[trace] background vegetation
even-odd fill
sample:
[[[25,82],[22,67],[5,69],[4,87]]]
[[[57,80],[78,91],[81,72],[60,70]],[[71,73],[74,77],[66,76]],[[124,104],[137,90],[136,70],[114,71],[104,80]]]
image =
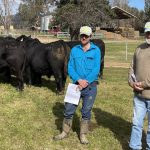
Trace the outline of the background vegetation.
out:
[[[78,32],[80,26],[84,25],[88,25],[92,27],[94,32],[96,26],[97,27],[108,28],[112,29],[113,28],[116,30],[118,26],[118,23],[112,10],[111,9],[112,6],[118,6],[123,9],[136,16],[137,18],[135,23],[131,20],[129,21],[132,26],[137,30],[138,30],[143,33],[143,29],[145,22],[149,21],[150,17],[149,15],[150,7],[150,0],[145,0],[145,9],[143,10],[138,10],[137,8],[131,7],[129,5],[129,1],[131,0],[85,0],[87,1],[81,0],[20,0],[18,11],[17,9],[14,14],[12,10],[12,9],[15,4],[16,4],[17,0],[2,0],[0,7],[0,25],[4,25],[5,28],[9,28],[10,25],[12,25],[17,29],[31,29],[32,26],[36,27],[40,27],[41,21],[41,16],[54,16],[51,20],[51,26],[55,25],[60,26],[61,30],[65,32],[68,28],[73,38],[73,35]]]

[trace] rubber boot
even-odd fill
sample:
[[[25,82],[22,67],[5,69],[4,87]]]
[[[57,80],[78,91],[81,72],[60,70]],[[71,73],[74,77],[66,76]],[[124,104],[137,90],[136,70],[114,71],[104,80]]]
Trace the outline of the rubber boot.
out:
[[[67,137],[68,137],[68,135],[71,129],[72,125],[72,119],[65,119],[64,117],[63,123],[63,127],[61,128],[63,128],[62,132],[58,135],[54,136],[54,138],[52,139],[57,140],[61,140]]]
[[[81,121],[80,128],[80,140],[81,144],[88,144],[89,142],[86,137],[87,134],[89,130],[89,124],[90,120],[86,120],[82,119]]]

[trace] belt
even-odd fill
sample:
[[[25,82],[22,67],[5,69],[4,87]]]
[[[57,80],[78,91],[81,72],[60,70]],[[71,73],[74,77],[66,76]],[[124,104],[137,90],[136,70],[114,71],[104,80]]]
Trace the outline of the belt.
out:
[[[100,83],[98,81],[94,81],[89,84],[91,85],[96,85]]]

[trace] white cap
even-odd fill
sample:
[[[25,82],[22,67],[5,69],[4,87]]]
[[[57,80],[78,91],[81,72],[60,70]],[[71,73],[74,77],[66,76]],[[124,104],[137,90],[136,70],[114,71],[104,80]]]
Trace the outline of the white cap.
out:
[[[150,22],[148,22],[146,23],[144,29],[145,27],[145,31],[143,32],[150,32]]]
[[[80,35],[84,34],[85,35],[90,36],[92,33],[92,29],[90,27],[86,26],[82,26],[80,29]]]

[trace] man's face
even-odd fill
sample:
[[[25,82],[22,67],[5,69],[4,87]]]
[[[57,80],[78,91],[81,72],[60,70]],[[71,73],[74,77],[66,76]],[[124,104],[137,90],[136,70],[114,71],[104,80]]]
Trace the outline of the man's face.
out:
[[[150,32],[149,31],[145,33],[146,42],[149,46],[150,44]]]
[[[85,45],[89,43],[90,41],[91,36],[88,36],[84,34],[80,35],[80,40],[83,45]]]
[[[145,33],[145,35],[146,39],[150,39],[150,31],[149,31]]]

